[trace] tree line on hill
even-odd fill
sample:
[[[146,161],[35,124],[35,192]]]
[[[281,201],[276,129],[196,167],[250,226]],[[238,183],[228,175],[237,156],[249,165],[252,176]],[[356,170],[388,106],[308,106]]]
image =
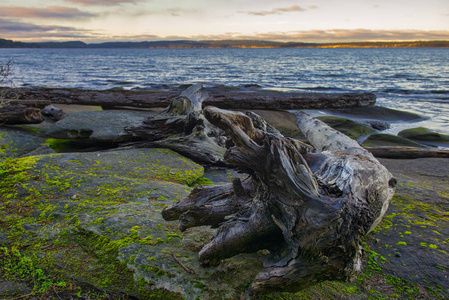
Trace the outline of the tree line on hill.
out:
[[[440,40],[436,41],[413,41],[379,42],[362,42],[326,43],[281,42],[256,40],[213,40],[191,41],[187,40],[167,41],[120,42],[115,42],[93,43],[88,44],[81,41],[57,42],[39,42],[33,43],[21,42],[4,39],[0,39],[0,48],[147,48],[151,49],[166,48],[172,48],[176,49],[185,48],[316,48],[339,47],[431,47],[449,47],[449,41]]]

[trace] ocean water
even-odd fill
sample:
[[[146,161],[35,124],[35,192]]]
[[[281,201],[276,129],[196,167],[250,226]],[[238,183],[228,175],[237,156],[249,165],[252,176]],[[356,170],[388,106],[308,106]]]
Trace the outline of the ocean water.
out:
[[[0,49],[0,62],[13,61],[13,73],[12,78],[16,86],[63,87],[103,90],[118,87],[126,89],[163,89],[184,84],[202,82],[232,86],[258,85],[265,89],[292,91],[323,92],[348,92],[359,91],[376,93],[378,105],[418,113],[427,119],[419,122],[394,123],[387,132],[396,133],[401,129],[422,126],[444,133],[449,134],[449,49],[445,48],[299,48],[297,49]]]

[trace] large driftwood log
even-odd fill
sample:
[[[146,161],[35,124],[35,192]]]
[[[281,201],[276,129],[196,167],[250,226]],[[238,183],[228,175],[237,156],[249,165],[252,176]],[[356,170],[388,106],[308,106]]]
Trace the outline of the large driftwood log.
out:
[[[208,121],[226,132],[232,139],[225,155],[225,162],[239,167],[251,175],[244,180],[235,180],[230,185],[199,187],[195,188],[189,196],[178,203],[163,210],[162,215],[167,220],[179,220],[182,232],[192,226],[207,225],[218,227],[216,235],[199,251],[199,260],[205,266],[218,264],[220,260],[242,253],[268,249],[270,253],[264,263],[264,268],[253,281],[251,288],[255,293],[273,290],[292,291],[299,290],[324,280],[350,280],[361,270],[361,239],[380,223],[394,193],[395,179],[373,156],[356,142],[319,121],[303,113],[299,119],[299,126],[314,149],[298,141],[286,138],[274,131],[255,115],[227,111],[207,106],[203,111]]]
[[[11,105],[7,105],[0,108],[0,124],[9,124],[13,125],[16,124],[20,124],[39,123],[43,121],[43,118],[41,114],[41,110],[39,108],[31,107],[19,104],[15,104]]]
[[[189,88],[178,97],[174,98],[166,109],[156,116],[148,118],[140,126],[125,128],[128,133],[132,135],[133,145],[137,147],[162,147],[171,149],[202,163],[222,164],[225,151],[225,138],[222,131],[216,127],[212,126],[205,118],[202,111],[202,102],[207,98],[208,94],[201,91],[202,85],[198,84]]]
[[[290,109],[310,109],[364,107],[374,105],[376,100],[375,94],[369,93],[305,93],[281,92],[265,90],[266,91],[243,91],[239,90],[231,91],[221,88],[210,88],[208,91],[209,95],[203,102],[203,106],[211,105],[226,109],[268,109],[272,110],[279,109],[287,110]],[[164,107],[168,106],[174,98],[178,96],[180,92],[172,91],[141,91],[111,90],[103,91],[72,89],[25,88],[18,89],[3,89],[11,98],[16,97],[20,97],[20,99],[42,99],[49,100],[53,103],[68,104],[78,104],[102,106],[106,108],[121,106],[125,106],[145,108]]]

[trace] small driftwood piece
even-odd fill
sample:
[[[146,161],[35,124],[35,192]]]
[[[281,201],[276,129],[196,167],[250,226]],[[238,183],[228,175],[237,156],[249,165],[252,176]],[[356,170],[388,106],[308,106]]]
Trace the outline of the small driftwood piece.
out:
[[[0,108],[0,124],[11,124],[9,125],[19,124],[42,123],[43,119],[40,108],[30,107],[20,104],[7,104]]]
[[[266,249],[270,252],[264,262],[264,268],[253,281],[251,288],[254,292],[264,292],[273,290],[296,291],[325,280],[351,280],[361,269],[362,238],[379,224],[388,207],[394,193],[396,181],[388,171],[367,151],[356,142],[319,121],[305,114],[301,114],[298,123],[313,148],[296,140],[285,138],[256,115],[222,110],[214,107],[206,107],[203,111],[207,120],[224,131],[231,137],[225,157],[225,161],[247,172],[250,176],[243,180],[236,179],[230,184],[222,186],[207,186],[195,188],[190,195],[176,204],[163,210],[162,215],[167,220],[178,220],[182,231],[194,226],[207,225],[219,228],[210,242],[199,253],[199,259],[203,266],[220,264],[220,260],[239,254]]]
[[[41,112],[44,116],[48,117],[53,120],[58,121],[62,119],[65,113],[60,109],[50,104],[44,107]]]
[[[168,107],[155,117],[151,117],[144,121],[142,125],[135,127],[129,127],[124,129],[132,136],[133,145],[137,147],[162,147],[171,149],[197,161],[205,163],[219,164],[223,164],[223,156],[225,152],[225,145],[226,139],[223,135],[223,131],[212,125],[206,119],[203,114],[202,107],[202,103],[209,95],[205,92],[201,91],[202,85],[198,84],[190,87],[179,96],[173,99]]]

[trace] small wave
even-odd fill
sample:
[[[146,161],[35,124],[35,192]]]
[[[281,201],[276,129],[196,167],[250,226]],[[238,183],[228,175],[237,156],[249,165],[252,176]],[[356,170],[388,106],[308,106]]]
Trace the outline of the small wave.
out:
[[[318,86],[316,87],[305,87],[300,89],[304,90],[319,91],[331,91],[346,92],[347,90],[340,88],[332,87],[328,87]]]
[[[111,83],[118,85],[132,85],[137,84],[137,82],[131,81],[125,81],[109,79],[107,80],[106,81],[106,82]]]
[[[429,91],[415,90],[406,89],[392,88],[386,88],[388,89],[384,89],[376,91],[375,92],[381,93],[400,94],[408,95],[413,94],[425,94],[429,93]]]
[[[449,94],[449,90],[431,90],[430,92],[434,94],[440,94],[445,95]]]

